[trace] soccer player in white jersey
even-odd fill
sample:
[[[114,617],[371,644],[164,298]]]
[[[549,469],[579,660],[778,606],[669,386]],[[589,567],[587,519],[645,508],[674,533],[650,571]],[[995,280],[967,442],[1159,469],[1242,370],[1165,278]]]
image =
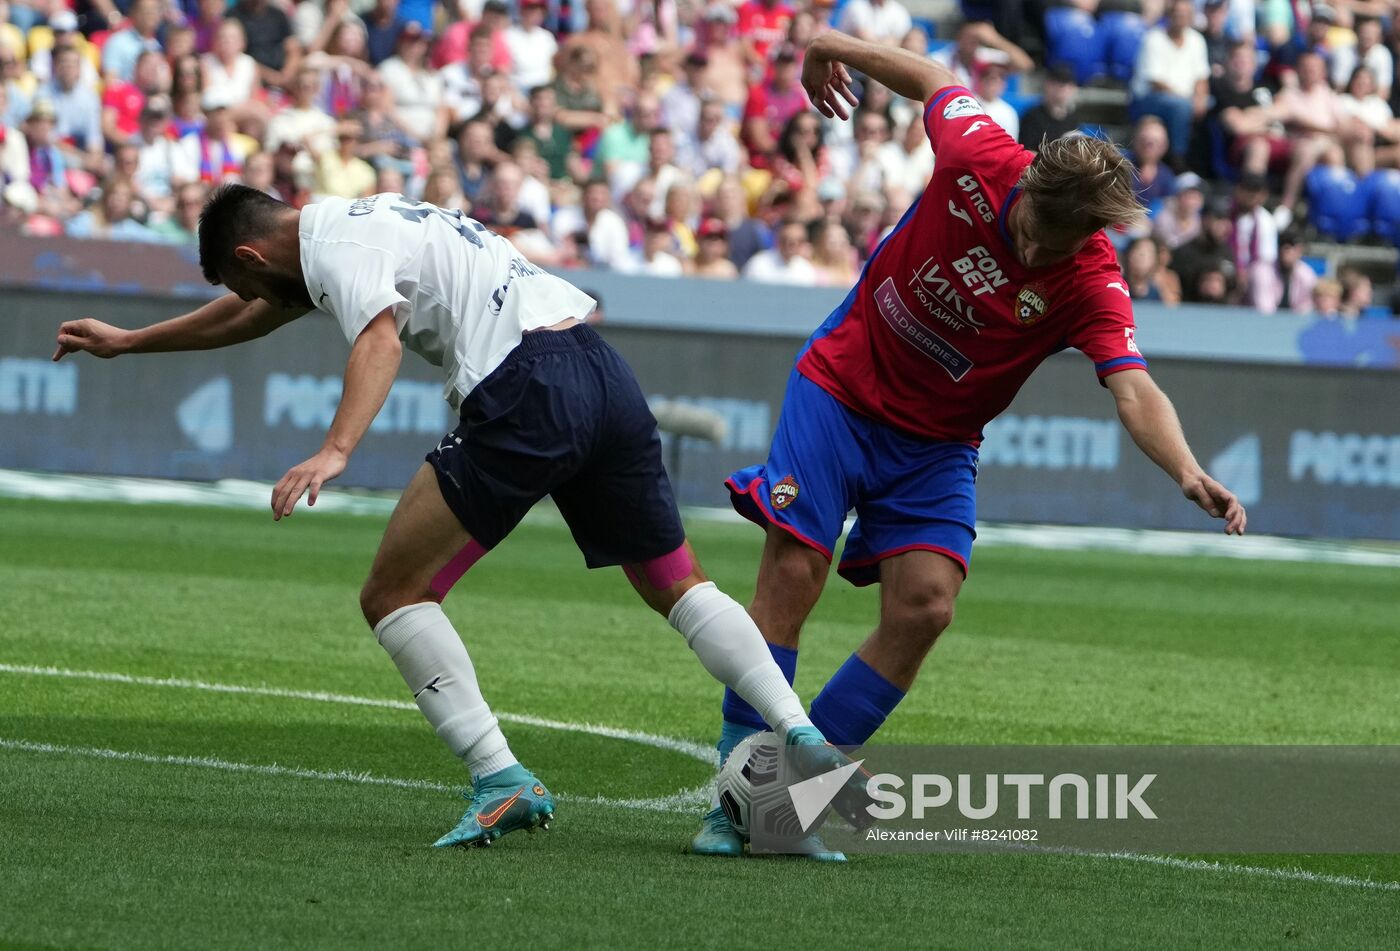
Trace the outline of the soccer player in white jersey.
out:
[[[681,633],[709,672],[754,706],[816,772],[847,762],[811,724],[746,611],[705,579],[686,539],[662,462],[656,423],[627,364],[584,322],[595,302],[565,281],[530,264],[505,240],[464,214],[386,193],[358,200],[328,199],[297,210],[243,185],[225,185],[212,194],[200,219],[200,263],[207,279],[231,292],[187,314],[133,331],[86,318],[61,324],[54,359],[82,350],[98,356],[217,348],[255,339],[317,308],[335,318],[351,344],[341,401],[321,449],[281,477],[270,496],[274,519],[290,516],[304,494],[313,505],[323,485],[340,474],[386,398],[406,346],[445,371],[445,397],[460,414],[460,425],[429,453],[393,512],[360,597],[363,614],[437,733],[470,770],[469,806],[460,822],[435,845],[485,845],[506,832],[548,824],[556,804],[544,785],[517,761],[484,699],[468,652],[440,604],[454,583],[543,497],[552,494],[590,568],[620,565],[643,600]],[[853,779],[845,812],[865,794]]]

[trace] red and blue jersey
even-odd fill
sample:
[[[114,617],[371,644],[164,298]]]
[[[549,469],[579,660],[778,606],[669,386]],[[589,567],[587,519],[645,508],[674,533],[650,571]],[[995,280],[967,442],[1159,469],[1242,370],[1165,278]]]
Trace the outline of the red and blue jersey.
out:
[[[1131,301],[1112,246],[1100,231],[1073,257],[1046,268],[1026,269],[1014,253],[1006,219],[1020,196],[1018,180],[1033,157],[993,121],[967,89],[953,85],[937,92],[924,108],[925,125],[937,162],[929,185],[872,255],[855,287],[804,346],[796,368],[852,410],[907,433],[935,440],[980,443],[982,427],[1006,408],[1034,369],[1050,355],[1070,347],[1090,357],[1101,380],[1114,372],[1148,366],[1135,343]]]

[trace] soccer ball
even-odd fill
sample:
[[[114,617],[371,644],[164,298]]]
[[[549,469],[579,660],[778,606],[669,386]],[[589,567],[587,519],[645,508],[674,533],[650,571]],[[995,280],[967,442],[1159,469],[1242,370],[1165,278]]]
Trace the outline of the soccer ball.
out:
[[[747,839],[757,831],[768,837],[785,840],[797,840],[804,834],[786,785],[780,778],[780,753],[783,743],[774,732],[762,732],[747,737],[736,746],[721,769],[717,783],[717,788],[720,807],[735,829]]]

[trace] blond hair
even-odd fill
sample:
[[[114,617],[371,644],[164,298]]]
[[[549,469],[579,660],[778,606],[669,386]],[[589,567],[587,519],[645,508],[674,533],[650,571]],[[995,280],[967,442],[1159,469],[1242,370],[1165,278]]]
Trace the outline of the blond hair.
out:
[[[1134,193],[1132,164],[1113,143],[1085,135],[1070,135],[1042,143],[1038,154],[1022,175],[1019,186],[1030,199],[1031,228],[1037,234],[1054,233],[1083,237],[1109,226],[1132,225],[1141,221],[1145,212]]]

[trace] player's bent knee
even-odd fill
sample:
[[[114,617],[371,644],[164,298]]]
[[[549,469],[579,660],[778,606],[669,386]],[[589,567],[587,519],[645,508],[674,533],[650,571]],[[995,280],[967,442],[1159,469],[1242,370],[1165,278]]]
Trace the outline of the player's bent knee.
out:
[[[902,595],[887,605],[881,620],[881,627],[889,633],[903,640],[931,645],[941,633],[951,625],[954,615],[954,596],[934,589]]]
[[[631,582],[640,589],[645,585],[656,591],[668,591],[677,585],[689,581],[687,588],[705,580],[691,554],[687,544],[683,543],[680,547],[665,555],[636,564],[623,566],[624,571]]]

